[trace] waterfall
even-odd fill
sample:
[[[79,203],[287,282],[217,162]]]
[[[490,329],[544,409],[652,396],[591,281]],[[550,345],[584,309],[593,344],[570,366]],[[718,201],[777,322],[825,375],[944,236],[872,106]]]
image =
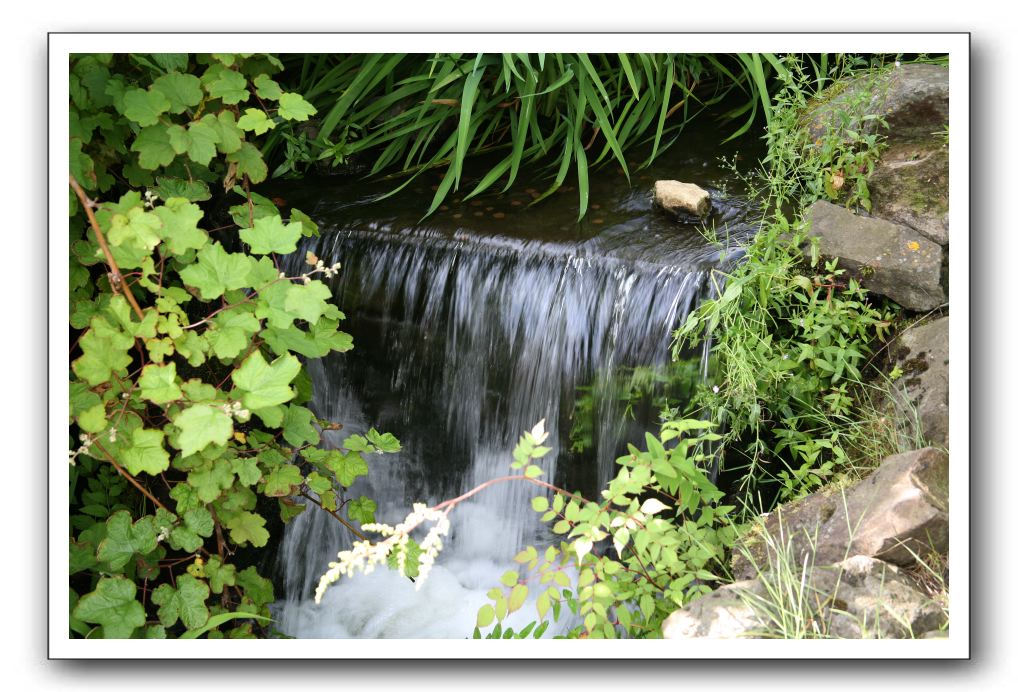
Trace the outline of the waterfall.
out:
[[[355,350],[309,364],[316,391],[311,406],[319,417],[343,424],[343,430],[324,432],[323,446],[338,446],[346,435],[373,427],[393,433],[402,441],[403,451],[369,460],[371,474],[350,490],[350,496],[367,495],[378,503],[377,520],[397,524],[416,500],[433,505],[510,471],[511,451],[522,432],[545,418],[554,451],[540,461],[547,479],[577,487],[593,496],[614,473],[614,460],[627,442],[641,443],[643,430],[655,428],[654,421],[627,421],[607,382],[626,368],[665,365],[669,360],[671,333],[708,290],[708,273],[723,257],[693,229],[657,220],[643,195],[600,233],[567,241],[539,239],[528,233],[491,233],[438,223],[426,226],[389,219],[347,219],[305,246],[328,264],[343,263],[331,289],[349,318],[342,327],[355,336]],[[277,561],[284,592],[276,610],[280,631],[296,637],[467,637],[472,630],[477,609],[522,547],[552,540],[530,508],[534,485],[503,482],[484,491],[451,512],[452,530],[438,565],[418,593],[408,580],[385,570],[344,580],[332,586],[319,607],[310,599],[316,583],[337,551],[349,546],[351,536],[331,517],[311,507],[287,526]],[[592,450],[584,456],[568,452],[577,390],[587,386],[601,394],[591,432]],[[745,209],[733,202],[718,211],[730,237],[746,237]],[[508,621],[522,626],[536,617],[525,607]]]

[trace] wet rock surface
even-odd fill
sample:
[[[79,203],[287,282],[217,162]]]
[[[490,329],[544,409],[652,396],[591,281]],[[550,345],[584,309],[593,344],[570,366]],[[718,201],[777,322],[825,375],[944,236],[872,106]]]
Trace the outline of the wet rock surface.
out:
[[[674,215],[690,215],[698,217],[702,217],[707,214],[711,206],[711,198],[708,192],[697,185],[673,180],[657,180],[654,187],[654,201],[657,206]]]

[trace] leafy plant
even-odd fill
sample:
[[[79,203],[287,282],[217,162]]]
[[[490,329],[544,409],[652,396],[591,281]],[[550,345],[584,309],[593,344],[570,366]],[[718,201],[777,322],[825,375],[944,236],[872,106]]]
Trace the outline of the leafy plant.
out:
[[[348,497],[346,489],[369,469],[364,456],[400,450],[391,434],[347,435],[341,449],[318,449],[322,429],[339,427],[317,418],[306,405],[313,391],[302,360],[352,348],[352,337],[337,328],[343,317],[320,278],[339,271],[309,256],[306,268],[290,275],[280,269],[280,257],[295,251],[300,238],[317,234],[317,226],[296,209],[285,220],[272,202],[249,190],[269,174],[257,137],[313,116],[316,109],[297,93],[285,91],[272,77],[283,65],[270,54],[73,55],[70,62],[70,423],[70,591],[72,633],[86,637],[255,637],[274,597],[272,583],[257,573],[250,551],[268,545],[272,513],[287,521],[313,503],[348,525],[372,519],[373,502]],[[229,225],[210,223],[214,184],[236,198]]]
[[[740,487],[745,499],[752,497],[761,482],[778,482],[780,499],[803,495],[852,465],[846,422],[854,419],[859,410],[856,394],[873,340],[887,338],[895,315],[893,306],[880,311],[854,279],[846,281],[836,264],[819,257],[813,242],[807,257],[803,210],[817,199],[842,194],[842,185],[831,185],[831,171],[844,171],[850,164],[858,177],[847,200],[869,206],[864,179],[880,151],[877,136],[850,129],[876,121],[862,110],[870,96],[851,100],[820,141],[810,141],[804,114],[812,103],[808,77],[796,59],[789,56],[781,90],[776,92],[768,132],[768,155],[756,176],[756,196],[763,208],[763,227],[746,251],[745,260],[727,275],[715,272],[717,298],[702,303],[676,332],[674,351],[711,339],[717,391],[702,390],[697,400],[709,413],[710,419],[725,427],[722,453],[728,452],[729,471],[741,471]],[[746,457],[742,468],[732,463],[731,454]]]
[[[425,57],[404,54],[296,55],[288,64],[299,77],[300,91],[323,112],[309,143],[318,160],[338,167],[363,158],[371,175],[393,168],[409,175],[392,193],[409,185],[426,170],[446,168],[427,213],[435,211],[449,194],[467,184],[463,166],[469,156],[486,152],[506,151],[470,188],[466,200],[500,184],[503,191],[511,187],[521,167],[530,164],[543,166],[552,182],[533,200],[536,204],[560,188],[569,174],[576,174],[581,219],[588,209],[588,168],[614,161],[628,179],[631,163],[625,153],[642,144],[650,148],[640,167],[647,165],[672,143],[690,119],[737,88],[748,94],[747,108],[738,108],[729,117],[742,117],[752,106],[749,118],[732,136],[743,134],[751,126],[760,101],[764,113],[769,113],[766,79],[779,61],[770,55],[720,57],[708,54],[618,54],[554,53],[454,54],[440,53]],[[270,147],[286,139],[286,161],[276,170],[279,175],[305,167],[309,157],[304,144],[283,133],[271,133]]]
[[[543,421],[522,436],[513,453],[512,467],[522,473],[492,479],[455,498],[430,507],[417,503],[405,520],[396,526],[377,524],[363,527],[386,537],[379,542],[361,541],[340,554],[320,580],[315,599],[320,601],[328,587],[342,577],[386,563],[411,577],[405,557],[408,546],[419,546],[417,589],[421,586],[442,547],[441,537],[449,531],[448,514],[461,502],[500,482],[527,482],[551,492],[534,497],[530,505],[554,531],[568,539],[540,551],[530,545],[513,558],[522,568],[506,572],[489,594],[492,602],[479,608],[474,638],[481,638],[481,630],[495,624],[487,638],[539,637],[552,619],[559,620],[565,607],[583,621],[567,634],[571,637],[612,638],[622,636],[655,638],[666,615],[710,588],[736,534],[728,515],[735,507],[718,504],[722,496],[700,466],[708,457],[699,450],[702,444],[718,436],[704,432],[711,424],[697,419],[665,422],[660,439],[648,434],[646,451],[630,446],[630,454],[617,460],[621,469],[596,502],[539,479],[544,471],[534,462],[550,452]],[[520,609],[529,598],[534,598],[539,619],[516,632],[500,626],[506,616]],[[431,525],[419,543],[410,535],[429,521]]]

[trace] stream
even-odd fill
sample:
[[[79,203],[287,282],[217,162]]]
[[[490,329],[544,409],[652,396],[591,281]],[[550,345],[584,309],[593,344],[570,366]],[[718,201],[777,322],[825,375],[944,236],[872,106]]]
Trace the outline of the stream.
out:
[[[323,432],[322,446],[339,447],[346,436],[372,427],[396,435],[403,451],[369,459],[370,474],[350,489],[349,498],[364,495],[377,501],[377,521],[396,525],[415,501],[436,504],[510,471],[511,451],[522,433],[544,418],[553,451],[540,461],[547,480],[593,497],[614,474],[614,460],[629,442],[640,444],[645,430],[655,431],[660,397],[687,391],[660,375],[670,360],[671,332],[710,290],[710,269],[734,261],[756,227],[736,177],[715,162],[721,151],[711,142],[709,128],[687,129],[682,141],[632,179],[632,188],[613,164],[591,174],[590,211],[580,223],[574,182],[535,206],[528,206],[547,181],[518,180],[508,194],[491,191],[469,201],[452,194],[441,210],[421,221],[439,178],[424,176],[399,195],[371,204],[371,199],[397,184],[352,182],[347,178],[313,178],[274,184],[270,193],[307,213],[321,226],[321,238],[308,239],[293,257],[301,260],[309,249],[328,264],[343,263],[331,287],[347,319],[340,326],[354,336],[354,350],[309,363],[316,391],[311,406],[319,417],[342,424],[342,430]],[[503,483],[486,489],[451,512],[452,529],[435,567],[420,588],[395,572],[381,569],[334,583],[319,606],[312,601],[316,584],[338,551],[350,546],[351,535],[332,517],[311,507],[288,524],[276,555],[276,617],[279,631],[296,638],[462,638],[471,636],[478,609],[520,548],[547,545],[552,539],[529,506],[536,487],[525,483]],[[716,207],[705,223],[721,242],[709,244],[698,225],[680,224],[652,206],[653,181],[662,177],[694,182],[710,191]],[[518,629],[537,617],[530,602],[503,623]],[[658,383],[635,398],[618,395],[649,379]],[[550,627],[545,638],[568,628],[565,620]],[[686,377],[701,377],[699,365]]]

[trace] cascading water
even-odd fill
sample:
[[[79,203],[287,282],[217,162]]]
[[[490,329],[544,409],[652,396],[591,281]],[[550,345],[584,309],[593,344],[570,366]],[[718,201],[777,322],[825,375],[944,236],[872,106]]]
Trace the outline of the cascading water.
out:
[[[372,461],[370,475],[349,491],[376,500],[378,521],[398,524],[413,502],[437,503],[510,471],[510,453],[521,433],[545,418],[554,451],[540,462],[548,479],[593,495],[614,473],[614,460],[629,441],[638,444],[654,420],[630,420],[609,390],[614,376],[631,368],[667,364],[671,332],[708,289],[710,268],[735,257],[706,242],[695,227],[679,225],[652,209],[647,186],[610,192],[613,181],[591,190],[610,202],[611,213],[594,210],[584,223],[559,225],[576,204],[566,196],[530,210],[513,197],[474,205],[457,201],[423,224],[389,206],[337,203],[324,194],[304,208],[323,225],[321,238],[306,246],[327,263],[343,263],[332,289],[348,318],[343,328],[355,336],[355,350],[310,363],[317,416],[343,424],[343,430],[323,433],[324,446],[338,446],[346,435],[374,428],[396,434],[404,450]],[[451,512],[452,531],[437,565],[419,591],[411,581],[385,569],[337,582],[318,606],[311,599],[318,580],[338,551],[350,545],[351,536],[333,517],[311,508],[289,523],[276,561],[285,593],[276,610],[280,630],[290,636],[319,638],[468,637],[478,609],[522,546],[551,541],[529,507],[534,485],[506,482],[486,489]],[[743,202],[715,193],[720,202],[711,221],[736,246],[753,232]],[[585,455],[569,451],[578,389],[601,389]],[[517,627],[537,618],[526,606],[507,620]],[[423,197],[404,201],[411,213],[426,208]]]

